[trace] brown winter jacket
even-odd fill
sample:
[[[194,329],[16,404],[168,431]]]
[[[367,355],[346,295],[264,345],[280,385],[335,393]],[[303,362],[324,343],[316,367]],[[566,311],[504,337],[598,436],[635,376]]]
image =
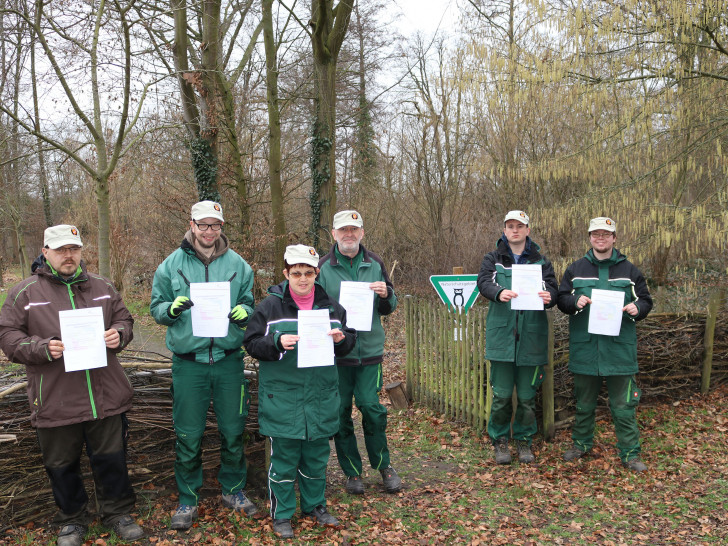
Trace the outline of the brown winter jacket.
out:
[[[34,427],[44,428],[61,426],[104,418],[130,410],[133,390],[116,356],[133,338],[133,318],[110,281],[97,275],[88,273],[82,261],[80,273],[70,281],[64,281],[53,273],[44,260],[31,277],[22,281],[10,290],[0,312],[0,347],[11,361],[25,364],[28,384],[27,391],[31,409],[31,422]],[[63,357],[53,360],[47,350],[50,339],[60,339],[59,311],[97,306],[103,307],[105,330],[112,328],[117,329],[121,337],[120,346],[113,350],[107,348],[107,366],[83,371],[65,372]]]

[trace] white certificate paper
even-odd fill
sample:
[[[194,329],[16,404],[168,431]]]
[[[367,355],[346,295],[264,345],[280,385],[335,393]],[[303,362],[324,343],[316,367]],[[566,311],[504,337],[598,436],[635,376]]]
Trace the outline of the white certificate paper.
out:
[[[544,310],[544,304],[538,292],[543,290],[542,266],[538,264],[514,264],[512,267],[512,275],[511,290],[519,296],[510,300],[512,310]]]
[[[620,291],[616,291],[593,289],[591,297],[592,303],[590,304],[588,330],[589,333],[609,336],[618,336],[620,332],[623,314],[624,300],[624,292]]]
[[[344,307],[347,313],[346,322],[347,326],[355,329],[359,331],[371,331],[372,320],[373,316],[374,291],[369,288],[370,283],[364,282],[342,281],[340,287],[339,303]]]
[[[98,368],[107,366],[106,344],[104,338],[104,326],[103,309],[99,306],[90,308],[59,311],[59,317],[61,337],[64,347],[63,355],[66,372]]]
[[[318,310],[298,310],[298,334],[300,338],[297,344],[298,368],[302,368],[334,365],[334,345],[333,338],[326,334],[332,329],[328,309]]]
[[[207,283],[190,283],[190,299],[194,305],[190,308],[193,333],[195,337],[226,337],[228,333],[229,322],[228,315],[231,309],[230,300],[230,282],[211,282]]]

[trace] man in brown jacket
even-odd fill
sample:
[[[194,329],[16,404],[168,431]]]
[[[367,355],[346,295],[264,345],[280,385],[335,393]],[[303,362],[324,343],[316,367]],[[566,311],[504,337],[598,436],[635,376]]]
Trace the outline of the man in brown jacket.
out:
[[[88,499],[80,469],[80,457],[85,442],[95,482],[96,495],[103,524],[114,530],[121,539],[132,542],[145,534],[130,515],[135,505],[135,496],[128,476],[125,447],[126,420],[124,414],[131,406],[133,390],[116,356],[132,339],[133,319],[118,293],[107,279],[87,272],[82,259],[82,242],[76,226],[58,225],[45,229],[43,254],[33,264],[33,275],[10,289],[0,312],[0,346],[10,360],[26,366],[32,426],[36,427],[44,464],[59,511],[54,520],[61,528],[58,538],[58,546],[78,546],[82,544],[90,521],[87,509]],[[101,307],[103,315],[104,342],[106,346],[106,365],[95,362],[82,362],[79,371],[66,371],[59,311]]]

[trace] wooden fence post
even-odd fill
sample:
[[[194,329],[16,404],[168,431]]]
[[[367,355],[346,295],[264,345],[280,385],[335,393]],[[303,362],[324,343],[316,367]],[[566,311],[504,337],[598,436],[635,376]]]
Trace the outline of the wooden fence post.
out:
[[[555,339],[553,310],[546,311],[548,322],[548,343],[547,350],[548,362],[544,370],[545,376],[542,388],[543,433],[545,440],[549,441],[553,439],[555,434],[555,417],[554,394],[554,349]]]
[[[719,305],[724,301],[725,295],[725,288],[714,292],[709,302],[705,328],[704,341],[704,353],[701,380],[701,394],[708,394],[710,387],[710,380],[711,376],[715,329]]]
[[[405,330],[406,352],[406,391],[410,400],[413,396],[414,368],[414,334],[412,295],[406,295],[404,300],[405,314]]]

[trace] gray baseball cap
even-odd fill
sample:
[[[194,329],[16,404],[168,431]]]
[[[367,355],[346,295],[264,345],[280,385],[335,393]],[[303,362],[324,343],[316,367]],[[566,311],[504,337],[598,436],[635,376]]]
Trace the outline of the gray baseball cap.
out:
[[[596,230],[604,230],[612,232],[616,232],[616,226],[615,221],[608,217],[598,217],[590,220],[588,231],[590,233]]]
[[[285,262],[290,265],[303,264],[310,265],[314,267],[318,267],[319,259],[319,255],[314,248],[303,244],[296,245],[291,245],[287,246],[284,255]]]
[[[81,247],[83,246],[78,229],[72,225],[58,225],[47,228],[44,232],[44,246],[54,250],[67,245],[76,245]]]

